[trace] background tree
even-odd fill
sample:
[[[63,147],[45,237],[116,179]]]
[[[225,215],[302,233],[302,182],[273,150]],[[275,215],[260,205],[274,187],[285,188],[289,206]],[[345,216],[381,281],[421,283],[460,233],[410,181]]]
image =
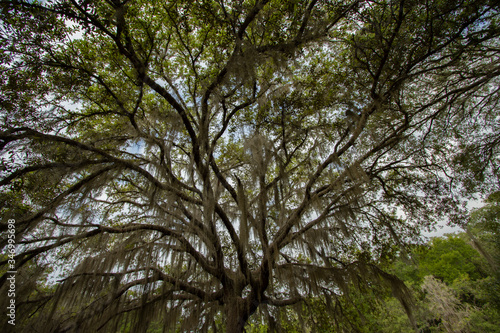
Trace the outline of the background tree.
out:
[[[396,253],[378,260],[377,264],[401,278],[410,289],[415,299],[413,313],[415,325],[411,323],[397,299],[391,295],[390,289],[380,284],[364,286],[358,285],[349,289],[349,293],[339,295],[331,301],[333,311],[326,306],[327,302],[324,298],[312,297],[306,301],[303,307],[301,320],[290,310],[282,315],[281,324],[286,332],[302,332],[306,331],[333,332],[351,331],[360,332],[409,332],[423,332],[499,332],[500,316],[497,305],[498,294],[495,289],[497,272],[489,269],[489,265],[473,247],[467,234],[463,232],[434,238],[424,244],[415,244],[409,254],[413,260],[409,261]]]
[[[495,274],[488,269],[488,264],[474,248],[465,232],[431,239],[426,245],[417,247],[413,252],[414,264],[410,265],[401,261],[397,261],[394,267],[395,274],[401,278],[409,285],[413,287],[415,298],[419,300],[416,320],[422,331],[471,332],[497,331],[500,312],[495,307],[492,301],[494,297],[490,290],[490,286]],[[406,330],[411,331],[411,327],[407,321]]]
[[[223,317],[226,332],[241,332],[252,313],[300,303],[307,294],[332,298],[358,280],[387,281],[407,309],[409,296],[398,279],[374,265],[390,246],[417,239],[420,230],[432,226],[434,219],[458,210],[457,191],[468,188],[459,165],[469,142],[461,133],[490,137],[495,144],[499,72],[498,7],[494,1],[381,1],[146,1],[97,1],[57,0],[40,3],[29,1],[1,1],[2,14],[2,123],[1,128],[3,217],[16,218],[18,251],[16,270],[27,279],[19,287],[19,325],[29,332],[35,327],[50,332],[81,330],[119,331],[126,328],[136,332],[146,331],[150,322],[162,322],[165,329],[216,331],[216,316]],[[40,291],[38,282],[54,264],[59,281],[57,289]],[[498,183],[492,166],[488,178],[492,186]],[[494,166],[496,154],[484,157]],[[397,216],[398,208],[407,219]],[[5,273],[0,280],[5,287]]]
[[[492,271],[496,272],[500,264],[500,224],[499,220],[500,214],[500,209],[499,205],[500,199],[500,192],[496,192],[489,195],[485,201],[485,205],[473,211],[470,216],[467,222],[467,233],[476,248],[488,262]]]

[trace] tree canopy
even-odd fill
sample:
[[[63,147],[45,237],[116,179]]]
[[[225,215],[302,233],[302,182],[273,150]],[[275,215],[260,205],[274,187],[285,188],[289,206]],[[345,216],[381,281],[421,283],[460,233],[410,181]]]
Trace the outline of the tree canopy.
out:
[[[272,322],[281,308],[300,304],[304,297],[316,294],[331,300],[364,282],[387,284],[409,312],[411,297],[400,280],[375,264],[382,257],[418,240],[420,232],[446,216],[453,223],[464,223],[463,199],[498,189],[498,103],[500,82],[499,5],[491,0],[442,1],[226,0],[181,1],[103,0],[1,1],[0,126],[2,219],[16,220],[18,328],[31,332],[35,325],[40,332],[121,331],[146,332],[153,322],[168,330],[242,332],[252,314]],[[0,285],[6,289],[7,259],[2,256]],[[7,247],[7,223],[2,220],[1,248]]]

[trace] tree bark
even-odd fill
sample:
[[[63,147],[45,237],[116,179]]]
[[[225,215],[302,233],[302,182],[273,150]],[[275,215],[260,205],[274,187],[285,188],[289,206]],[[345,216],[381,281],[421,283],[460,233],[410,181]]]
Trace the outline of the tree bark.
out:
[[[248,299],[244,299],[238,296],[229,298],[225,303],[226,332],[227,333],[240,333],[244,332],[244,328],[246,323],[249,318],[256,310],[258,306],[257,302],[252,302]]]

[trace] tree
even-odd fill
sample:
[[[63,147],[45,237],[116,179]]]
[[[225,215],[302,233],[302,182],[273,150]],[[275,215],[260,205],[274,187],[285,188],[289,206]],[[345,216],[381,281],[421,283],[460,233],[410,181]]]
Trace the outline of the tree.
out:
[[[465,275],[475,280],[485,277],[484,265],[478,252],[473,249],[464,239],[463,235],[455,235],[451,234],[441,238],[432,238],[428,245],[430,247],[417,252],[416,257],[418,264],[419,278],[421,279],[428,275],[432,275],[436,278],[450,285],[457,279]]]
[[[489,286],[492,276],[488,274],[487,263],[473,247],[468,243],[469,239],[465,233],[451,234],[431,239],[427,244],[415,248],[413,252],[414,264],[409,266],[401,261],[396,262],[394,267],[396,275],[412,286],[416,299],[418,299],[417,310],[415,315],[417,324],[421,331],[472,332],[496,331],[495,329],[498,325],[498,313],[491,304]],[[398,313],[397,309],[392,306],[392,313]],[[406,329],[411,330],[410,324],[406,323]]]
[[[470,238],[474,246],[488,262],[490,267],[494,273],[497,272],[500,260],[500,225],[499,220],[500,212],[499,208],[500,196],[500,192],[496,192],[489,195],[485,202],[485,206],[477,209],[472,212],[467,222],[467,234]]]
[[[369,290],[356,290],[345,296],[339,297],[339,301],[344,302],[343,312],[350,314],[350,318],[346,318],[344,325],[352,325],[351,330],[348,326],[346,331],[367,332],[416,332],[415,326],[418,332],[499,332],[500,313],[495,306],[495,299],[498,294],[494,288],[496,271],[488,272],[488,265],[469,242],[466,232],[437,237],[424,244],[416,244],[410,254],[413,260],[409,261],[401,256],[395,256],[388,262],[378,262],[404,281],[411,289],[414,300],[413,314],[415,325],[412,325],[397,300],[378,286],[370,286]],[[333,317],[316,315],[318,326],[334,328],[337,323]],[[324,314],[320,306],[313,303],[313,308],[308,312]],[[479,214],[477,210],[473,215],[477,218]]]
[[[491,280],[486,283],[486,298],[492,305],[492,306],[498,313],[496,317],[500,319],[500,273],[498,268],[500,264],[500,226],[499,219],[500,215],[499,204],[500,201],[499,192],[493,192],[485,201],[485,206],[475,210],[471,214],[468,220],[466,231],[475,249],[485,258],[488,263],[488,270],[491,276]]]
[[[413,240],[438,217],[457,210],[460,199],[454,194],[469,184],[451,173],[467,174],[460,166],[469,141],[461,133],[472,133],[477,141],[496,132],[499,65],[499,9],[494,1],[308,1],[119,1],[57,0],[44,2],[3,0],[2,5],[1,103],[2,217],[16,219],[16,271],[30,282],[18,286],[19,325],[31,332],[33,325],[48,332],[85,331],[146,331],[150,322],[164,322],[165,329],[214,331],[220,328],[213,317],[223,316],[226,332],[241,332],[252,313],[300,303],[309,294],[333,297],[358,280],[387,281],[408,310],[408,295],[400,281],[373,263],[390,248]],[[55,264],[58,282],[57,288],[38,291],[37,282]],[[1,224],[2,246],[6,246],[6,224]],[[493,168],[489,181],[497,185]],[[494,164],[496,154],[485,157]],[[7,260],[0,263],[7,272]],[[6,288],[5,273],[0,282]]]

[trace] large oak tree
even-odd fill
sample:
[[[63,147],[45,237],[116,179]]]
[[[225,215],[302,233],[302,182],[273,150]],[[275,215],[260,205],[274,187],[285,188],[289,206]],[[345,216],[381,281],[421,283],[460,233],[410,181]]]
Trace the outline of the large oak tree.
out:
[[[336,312],[334,298],[362,280],[389,284],[406,308],[409,302],[400,281],[373,265],[374,260],[416,238],[439,217],[458,217],[460,198],[476,191],[489,191],[497,185],[499,75],[500,71],[499,8],[495,1],[477,0],[450,1],[218,0],[182,1],[110,0],[102,1],[57,0],[49,1],[1,1],[1,126],[0,131],[2,204],[1,247],[7,246],[7,218],[16,219],[18,325],[30,332],[146,331],[151,322],[168,329],[215,331],[222,327],[217,318],[224,318],[225,332],[241,332],[254,312],[273,323],[276,308],[297,304],[310,294],[324,297]],[[6,289],[7,261],[3,256],[1,285]]]

